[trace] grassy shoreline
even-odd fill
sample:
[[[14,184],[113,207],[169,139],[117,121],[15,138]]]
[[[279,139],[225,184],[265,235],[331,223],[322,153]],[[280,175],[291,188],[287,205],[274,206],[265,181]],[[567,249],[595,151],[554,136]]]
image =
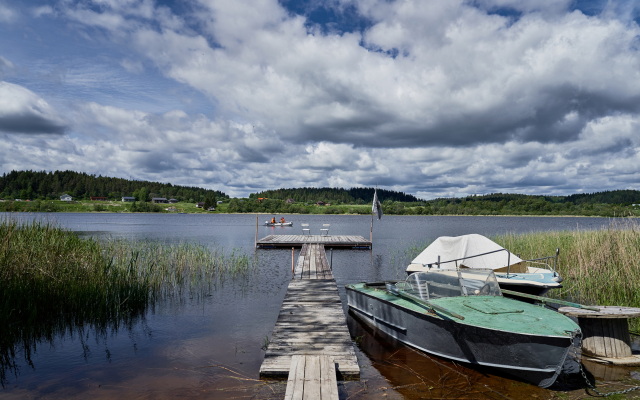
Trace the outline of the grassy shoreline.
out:
[[[276,215],[371,215],[371,204],[342,204],[328,205],[306,204],[284,205],[278,204],[264,204],[260,206],[244,207],[250,200],[238,201],[234,200],[217,204],[215,211],[210,211],[196,207],[195,203],[187,202],[156,204],[148,202],[124,202],[113,200],[101,201],[81,200],[75,201],[45,200],[23,201],[0,200],[0,212],[39,212],[54,213],[58,212],[75,213],[152,213],[175,214],[243,214]],[[420,216],[467,216],[524,217],[528,216],[537,217],[598,217],[619,218],[640,217],[640,207],[630,208],[617,212],[607,209],[595,213],[591,210],[587,210],[584,214],[578,213],[550,213],[518,210],[508,213],[508,209],[494,210],[488,212],[444,213],[440,210],[436,212],[428,212],[421,206],[388,204],[383,206],[386,215]]]

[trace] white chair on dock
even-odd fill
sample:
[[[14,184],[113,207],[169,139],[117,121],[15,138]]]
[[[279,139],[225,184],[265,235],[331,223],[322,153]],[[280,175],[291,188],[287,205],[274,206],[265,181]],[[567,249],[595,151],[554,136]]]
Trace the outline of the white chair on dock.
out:
[[[310,235],[310,231],[309,224],[307,223],[301,223],[303,234],[304,235]]]
[[[330,224],[323,224],[323,228],[320,229],[322,237],[323,236],[328,236],[329,234],[329,230]]]

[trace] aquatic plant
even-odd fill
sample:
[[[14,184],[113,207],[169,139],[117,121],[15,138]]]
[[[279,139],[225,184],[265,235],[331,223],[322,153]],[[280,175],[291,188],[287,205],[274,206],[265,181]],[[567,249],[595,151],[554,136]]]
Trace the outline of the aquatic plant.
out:
[[[22,351],[28,364],[31,352],[40,341],[51,341],[58,335],[73,331],[77,327],[91,326],[98,330],[117,329],[120,323],[129,324],[144,313],[145,309],[157,299],[170,297],[179,298],[186,296],[193,298],[206,296],[216,283],[249,271],[251,265],[248,257],[236,251],[227,254],[221,250],[210,250],[203,246],[188,243],[173,245],[142,241],[82,239],[76,234],[48,223],[38,222],[23,224],[4,219],[0,225],[0,324],[4,328],[0,332],[0,382],[4,382],[6,370],[15,370],[15,356]]]

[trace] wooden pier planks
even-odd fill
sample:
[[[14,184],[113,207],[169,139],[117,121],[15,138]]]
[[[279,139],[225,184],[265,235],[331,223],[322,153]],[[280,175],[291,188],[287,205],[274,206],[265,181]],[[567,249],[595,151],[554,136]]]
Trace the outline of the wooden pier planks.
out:
[[[344,377],[355,378],[359,377],[360,372],[352,342],[346,323],[335,280],[331,279],[297,279],[291,281],[270,340],[260,372],[261,377],[274,376],[288,376],[291,363],[292,355],[319,355],[326,356],[337,365],[337,371]]]
[[[337,383],[335,365],[329,356],[314,356],[294,355],[292,358],[290,371],[288,375],[287,387],[285,394],[285,400],[315,400],[320,399],[337,400],[339,399],[337,387]]]
[[[320,244],[304,244],[300,252],[294,271],[294,279],[332,279],[332,274],[331,267],[328,263],[324,246]]]
[[[317,235],[269,235],[256,241],[256,247],[261,248],[302,247],[305,243],[320,244],[329,247],[362,248],[368,249],[371,248],[371,241],[367,240],[363,237],[358,235],[331,235],[327,236]]]

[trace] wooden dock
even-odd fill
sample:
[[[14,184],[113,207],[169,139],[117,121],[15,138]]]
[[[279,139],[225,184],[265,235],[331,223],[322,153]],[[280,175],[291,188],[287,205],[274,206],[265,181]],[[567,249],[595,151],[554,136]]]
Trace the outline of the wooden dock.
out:
[[[333,278],[323,245],[307,243],[301,250],[294,272],[294,277],[290,283],[260,369],[260,377],[285,377],[306,376],[296,368],[307,368],[304,363],[292,362],[293,356],[320,356],[332,363],[338,375],[344,378],[359,378],[360,371],[335,281]],[[310,381],[318,381],[322,376],[314,376]],[[307,375],[304,382],[309,380]]]
[[[312,244],[306,243],[302,246],[294,272],[293,279],[332,279],[333,277],[330,265],[329,265],[323,245],[319,244]]]
[[[355,235],[269,235],[256,241],[256,248],[289,248],[291,247],[300,248],[306,243],[320,244],[326,247],[336,247],[358,249],[371,249],[372,242],[361,236]]]

